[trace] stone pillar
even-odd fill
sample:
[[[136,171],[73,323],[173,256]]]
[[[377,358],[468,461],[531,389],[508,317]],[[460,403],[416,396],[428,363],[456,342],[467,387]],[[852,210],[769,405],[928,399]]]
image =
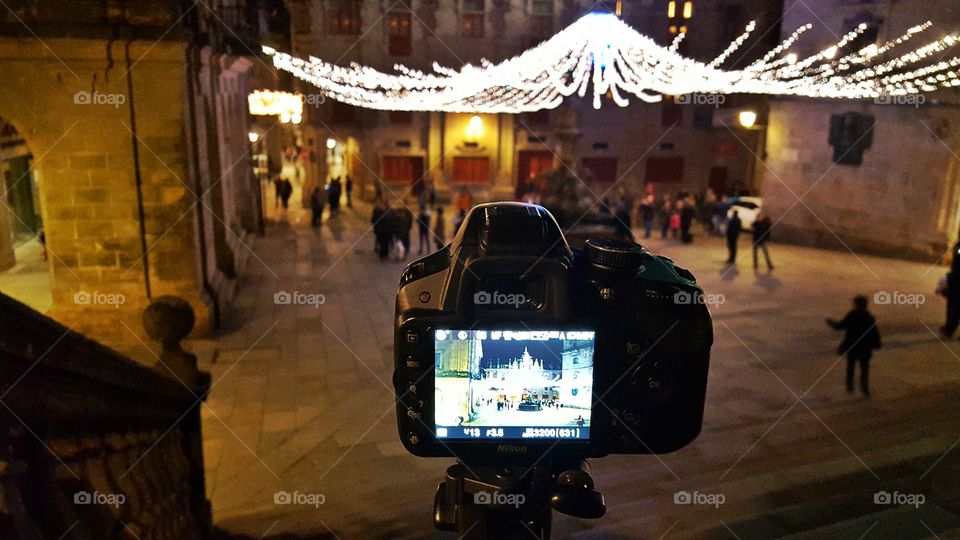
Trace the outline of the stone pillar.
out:
[[[498,170],[494,179],[494,183],[491,195],[493,200],[513,200],[515,193],[514,179],[515,161],[515,132],[514,121],[515,115],[509,114],[498,114]]]
[[[5,200],[0,200],[0,220],[0,271],[7,270],[15,265],[15,257],[12,244],[13,236],[13,218]],[[7,167],[6,163],[0,162],[0,180],[3,184],[3,193],[6,193],[5,175]]]

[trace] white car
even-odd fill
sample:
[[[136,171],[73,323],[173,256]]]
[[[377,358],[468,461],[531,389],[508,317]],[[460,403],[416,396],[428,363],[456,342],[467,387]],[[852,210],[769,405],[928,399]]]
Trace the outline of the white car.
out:
[[[728,209],[727,220],[731,219],[734,211],[738,211],[738,216],[741,221],[743,230],[752,230],[753,224],[761,211],[763,203],[761,198],[757,197],[745,197],[734,197],[729,199],[730,208]]]

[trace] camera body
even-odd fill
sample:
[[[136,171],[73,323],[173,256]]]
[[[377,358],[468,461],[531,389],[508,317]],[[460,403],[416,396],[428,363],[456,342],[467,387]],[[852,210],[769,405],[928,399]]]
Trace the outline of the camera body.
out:
[[[555,461],[618,454],[662,453],[677,450],[695,439],[701,428],[712,336],[711,318],[692,274],[636,244],[592,239],[582,251],[572,252],[553,216],[541,206],[519,203],[491,203],[474,207],[449,246],[409,265],[403,272],[396,300],[394,385],[396,390],[398,428],[403,445],[411,454],[427,457],[457,456],[461,461],[482,464],[514,464]]]

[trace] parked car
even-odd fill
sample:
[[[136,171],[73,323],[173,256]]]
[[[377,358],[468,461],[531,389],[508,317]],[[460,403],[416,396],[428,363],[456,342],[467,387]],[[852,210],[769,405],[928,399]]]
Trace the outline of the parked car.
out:
[[[728,200],[730,207],[727,212],[727,220],[731,219],[734,211],[736,210],[741,221],[743,230],[752,230],[753,224],[761,211],[763,205],[762,198],[742,196],[740,197],[733,197]]]

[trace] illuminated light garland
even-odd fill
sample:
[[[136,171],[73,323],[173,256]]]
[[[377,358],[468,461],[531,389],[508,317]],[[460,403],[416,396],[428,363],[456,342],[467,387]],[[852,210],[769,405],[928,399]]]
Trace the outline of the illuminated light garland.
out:
[[[273,58],[274,66],[316,86],[327,97],[356,106],[384,110],[437,111],[476,113],[516,113],[555,108],[571,95],[585,97],[591,86],[593,107],[599,108],[605,95],[620,107],[629,105],[629,94],[646,102],[659,102],[663,96],[693,93],[741,93],[853,99],[906,94],[958,86],[959,57],[922,65],[933,54],[942,53],[960,41],[960,36],[951,34],[890,60],[876,61],[885,53],[931,27],[930,22],[910,28],[905,34],[880,46],[873,45],[851,53],[844,49],[867,29],[864,24],[843,36],[837,43],[803,59],[788,50],[812,25],[800,27],[773,49],[742,70],[723,70],[719,68],[749,37],[755,28],[754,22],[712,62],[704,63],[683,57],[677,51],[684,34],[677,35],[670,47],[662,47],[610,14],[590,13],[544,42],[515,57],[496,63],[483,59],[478,66],[468,64],[457,70],[434,63],[430,73],[397,64],[391,74],[354,63],[341,67],[311,56],[304,60],[265,46],[262,50]]]
[[[299,124],[302,120],[304,99],[302,95],[279,91],[267,90],[255,90],[247,96],[250,115],[263,116],[279,116],[280,123],[290,123]]]

